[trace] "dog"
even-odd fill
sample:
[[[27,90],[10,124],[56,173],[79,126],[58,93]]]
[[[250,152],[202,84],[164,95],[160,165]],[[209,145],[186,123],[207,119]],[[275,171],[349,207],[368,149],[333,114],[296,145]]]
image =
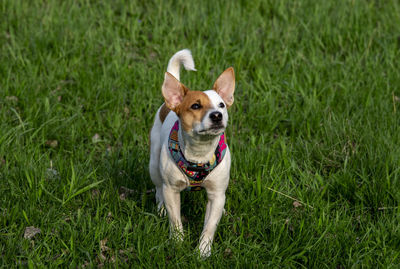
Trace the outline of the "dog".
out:
[[[205,188],[208,198],[203,229],[200,239],[198,249],[201,257],[207,257],[211,255],[211,247],[216,229],[224,210],[225,200],[225,193],[228,186],[230,175],[231,157],[224,133],[228,122],[228,108],[234,103],[235,79],[234,70],[231,66],[223,72],[214,83],[212,90],[200,91],[192,91],[180,82],[180,68],[182,64],[186,70],[196,71],[190,50],[184,49],[174,54],[169,61],[161,91],[165,102],[157,111],[150,135],[150,159],[149,168],[151,179],[156,188],[156,201],[159,212],[163,215],[166,209],[169,218],[171,235],[178,240],[183,240],[183,229],[180,210],[180,192],[186,189],[197,190]]]

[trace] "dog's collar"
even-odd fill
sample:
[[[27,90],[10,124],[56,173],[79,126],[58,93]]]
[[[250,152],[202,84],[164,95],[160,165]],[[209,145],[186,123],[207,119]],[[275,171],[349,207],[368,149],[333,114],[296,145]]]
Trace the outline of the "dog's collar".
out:
[[[181,170],[188,178],[190,183],[188,190],[196,191],[202,189],[201,185],[206,177],[210,174],[213,169],[222,161],[226,152],[227,146],[225,142],[225,137],[224,133],[222,133],[216,149],[211,160],[206,163],[194,163],[186,160],[180,148],[178,139],[179,123],[178,119],[173,126],[170,133],[169,137],[168,146],[172,157],[177,165]]]

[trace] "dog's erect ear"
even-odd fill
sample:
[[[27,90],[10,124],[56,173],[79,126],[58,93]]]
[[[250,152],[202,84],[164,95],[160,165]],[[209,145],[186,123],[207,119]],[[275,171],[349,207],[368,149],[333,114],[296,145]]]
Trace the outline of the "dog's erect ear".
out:
[[[162,94],[165,100],[165,103],[168,108],[176,112],[176,109],[181,102],[188,91],[188,88],[179,81],[172,75],[170,73],[166,72],[165,74],[165,78],[162,87]]]
[[[233,67],[230,67],[224,71],[217,79],[214,84],[213,88],[221,97],[224,101],[227,106],[228,107],[229,107],[233,104],[234,100],[235,80],[234,70]]]

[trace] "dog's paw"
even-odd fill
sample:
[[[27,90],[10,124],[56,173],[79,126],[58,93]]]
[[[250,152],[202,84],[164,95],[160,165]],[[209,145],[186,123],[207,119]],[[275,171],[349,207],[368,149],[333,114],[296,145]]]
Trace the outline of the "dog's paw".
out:
[[[198,248],[198,253],[199,251],[200,258],[204,259],[210,257],[211,255],[211,243],[207,242],[201,242]]]
[[[184,240],[184,235],[183,231],[177,230],[177,229],[173,231],[172,230],[170,235],[173,240],[177,242],[183,242]]]

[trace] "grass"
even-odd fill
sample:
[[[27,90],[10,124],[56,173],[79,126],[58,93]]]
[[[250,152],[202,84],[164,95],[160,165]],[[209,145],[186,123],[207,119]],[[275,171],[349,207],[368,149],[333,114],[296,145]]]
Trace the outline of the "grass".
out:
[[[398,1],[203,1],[39,1],[5,0],[0,3],[0,181],[0,266],[59,266],[203,267],[382,268],[397,267],[400,262],[400,177],[399,119],[400,50],[398,25],[400,10]],[[148,135],[154,114],[162,101],[160,88],[168,60],[178,49],[192,49],[198,72],[182,72],[182,81],[193,90],[209,89],[219,74],[227,67],[234,66],[237,79],[235,103],[231,109],[228,140],[233,156],[230,186],[227,191],[226,214],[222,219],[217,231],[212,256],[205,260],[198,259],[194,251],[201,232],[206,197],[205,193],[182,193],[185,239],[181,245],[169,240],[168,220],[157,216],[152,183],[147,170],[149,155]],[[24,238],[25,229],[31,225],[42,231],[29,240]]]

